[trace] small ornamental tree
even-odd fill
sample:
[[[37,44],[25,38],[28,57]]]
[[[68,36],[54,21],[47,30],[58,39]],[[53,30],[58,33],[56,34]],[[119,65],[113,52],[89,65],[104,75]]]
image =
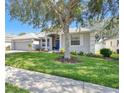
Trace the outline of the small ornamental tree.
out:
[[[94,20],[96,21],[99,20],[103,20],[108,16],[106,16],[107,14],[111,15],[111,17],[117,16],[118,10],[118,0],[6,0],[10,16],[11,16],[11,19],[16,19],[20,21],[25,24],[33,25],[34,28],[40,28],[45,31],[47,29],[57,29],[57,31],[62,31],[64,32],[65,47],[64,58],[66,59],[70,59],[70,51],[69,34],[69,27],[71,23],[76,22],[77,26],[77,27],[89,25],[90,22]],[[56,30],[52,30],[50,31],[54,31]],[[7,2],[8,1],[10,2]],[[59,27],[59,30],[58,29]]]

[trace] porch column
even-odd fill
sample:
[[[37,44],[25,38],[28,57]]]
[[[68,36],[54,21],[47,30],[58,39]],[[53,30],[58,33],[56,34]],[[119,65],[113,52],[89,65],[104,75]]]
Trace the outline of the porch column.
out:
[[[40,37],[39,44],[39,48],[41,51],[42,47],[42,39]]]
[[[31,46],[31,47],[30,51],[35,50],[34,43],[33,45],[34,40],[32,38],[31,43],[32,41]]]
[[[49,40],[49,45],[51,51],[52,49],[52,37],[50,37]]]
[[[47,41],[47,36],[45,36],[45,50],[48,50]]]
[[[95,33],[90,33],[90,52],[94,54],[95,52]]]
[[[60,44],[59,42],[60,46],[59,44],[59,50],[61,50],[62,46],[62,36],[63,35],[59,34],[59,40]]]
[[[14,41],[11,41],[11,50],[14,50],[15,48],[15,46]]]

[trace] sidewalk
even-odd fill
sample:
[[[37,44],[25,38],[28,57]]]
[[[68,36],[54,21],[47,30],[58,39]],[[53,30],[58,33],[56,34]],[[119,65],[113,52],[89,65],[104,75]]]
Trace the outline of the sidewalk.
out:
[[[8,67],[7,65],[6,70],[6,82],[8,82],[18,86],[22,88],[28,89],[31,93],[119,93],[119,90],[117,89],[110,88],[94,84],[84,82],[80,81],[77,81],[75,80],[62,77],[50,75],[42,73],[35,72],[22,69],[12,68],[14,67]]]

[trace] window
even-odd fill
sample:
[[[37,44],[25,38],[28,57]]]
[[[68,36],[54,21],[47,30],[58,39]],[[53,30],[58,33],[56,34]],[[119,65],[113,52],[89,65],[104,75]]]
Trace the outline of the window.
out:
[[[117,48],[119,45],[119,40],[117,40]]]
[[[80,45],[80,37],[78,36],[71,36],[71,45]]]
[[[42,42],[45,42],[45,39],[42,39]]]
[[[46,44],[42,44],[43,48],[45,45]]]
[[[110,46],[112,46],[112,40],[110,43]]]
[[[45,46],[46,42],[46,40],[44,39],[42,39],[42,46]],[[49,46],[50,41],[51,40],[47,39],[47,46]]]

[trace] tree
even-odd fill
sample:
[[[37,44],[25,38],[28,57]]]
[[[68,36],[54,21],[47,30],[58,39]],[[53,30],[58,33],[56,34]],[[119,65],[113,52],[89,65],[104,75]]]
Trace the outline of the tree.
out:
[[[106,14],[109,12],[111,15],[111,17],[114,17],[115,15],[116,14],[111,11],[117,11],[117,9],[113,8],[115,5],[113,2],[117,2],[116,4],[119,4],[118,3],[117,1],[119,0],[10,0],[10,3],[8,4],[8,8],[10,12],[11,18],[12,19],[16,19],[22,22],[23,23],[27,23],[31,25],[33,25],[34,28],[42,28],[42,30],[49,29],[55,29],[56,27],[60,29],[64,32],[65,42],[65,51],[64,58],[66,59],[70,59],[70,51],[69,46],[70,48],[69,39],[69,27],[72,22],[76,22],[78,26],[86,26],[91,24],[92,22],[90,21],[97,21],[105,19]],[[107,5],[108,7],[105,6]]]
[[[19,36],[27,34],[24,32],[22,33],[20,33]]]
[[[101,31],[97,31],[96,34],[96,41],[100,41],[98,40],[103,39],[111,37],[118,37],[119,35],[119,21],[118,17],[113,17],[115,18],[108,19],[103,22],[104,23],[101,29]],[[111,22],[112,21],[114,22]],[[97,23],[97,25],[98,25],[98,24]]]
[[[90,17],[95,16],[93,17],[97,19],[93,19],[96,20],[90,23],[95,24],[98,26],[102,25],[102,28],[101,26],[100,31],[97,31],[96,33],[96,37],[99,41],[100,38],[104,39],[102,38],[106,38],[114,36],[118,36],[119,34],[119,10],[118,12],[119,8],[119,0],[91,0],[91,3],[90,1],[89,6],[91,5],[90,9],[92,13],[92,16]],[[94,1],[96,4],[93,4]],[[98,4],[99,3],[101,4]],[[97,12],[94,12],[95,11]],[[96,22],[97,21],[99,22]]]

